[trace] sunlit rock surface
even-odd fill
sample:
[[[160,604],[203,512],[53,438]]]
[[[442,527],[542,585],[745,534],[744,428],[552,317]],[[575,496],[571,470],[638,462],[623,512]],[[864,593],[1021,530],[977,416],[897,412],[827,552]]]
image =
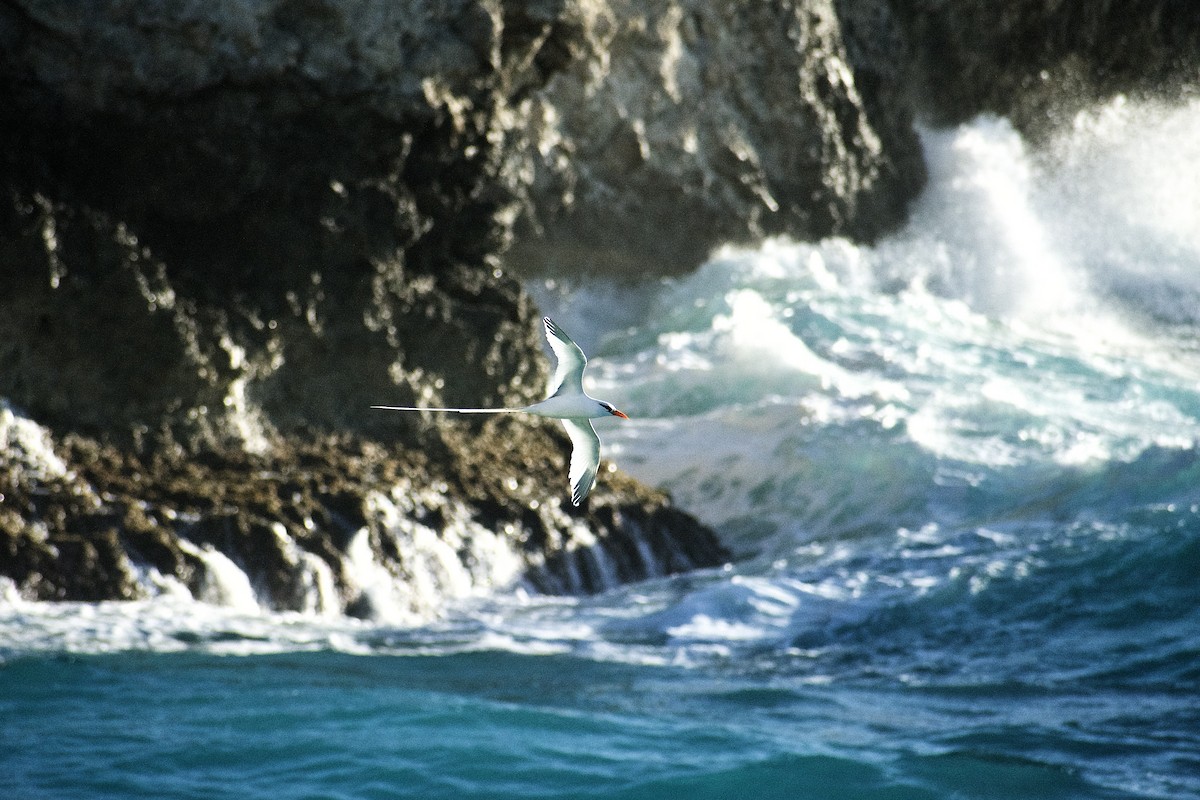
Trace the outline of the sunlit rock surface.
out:
[[[561,23],[576,33],[569,57],[543,84],[531,87],[517,109],[531,145],[513,153],[531,177],[526,211],[506,262],[524,273],[652,275],[690,271],[721,243],[754,241],[776,233],[811,239],[837,233],[870,239],[902,222],[907,203],[924,181],[924,170],[904,93],[905,51],[884,0],[790,2],[767,4],[714,3],[703,0],[615,1],[571,4]]]

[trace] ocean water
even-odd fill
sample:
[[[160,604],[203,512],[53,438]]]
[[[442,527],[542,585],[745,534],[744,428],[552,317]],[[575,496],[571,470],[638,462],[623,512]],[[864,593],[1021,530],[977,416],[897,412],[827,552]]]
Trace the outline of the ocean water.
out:
[[[837,240],[723,249],[693,276],[634,288],[546,283],[530,289],[592,356],[590,388],[634,417],[599,431],[608,456],[632,474],[663,487],[716,528],[737,557],[726,567],[632,585],[589,597],[542,597],[519,585],[464,596],[436,616],[409,624],[346,619],[334,613],[268,614],[236,579],[224,605],[197,602],[177,590],[140,603],[46,605],[21,601],[9,587],[0,602],[0,796],[30,798],[539,798],[1200,798],[1200,104],[1173,106],[1118,101],[1079,116],[1074,127],[1035,149],[998,118],[922,133],[932,177],[907,226],[870,247]]]

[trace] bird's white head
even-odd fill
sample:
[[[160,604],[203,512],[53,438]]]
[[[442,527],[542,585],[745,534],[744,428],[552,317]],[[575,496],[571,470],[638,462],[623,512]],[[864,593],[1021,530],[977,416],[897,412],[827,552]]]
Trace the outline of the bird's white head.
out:
[[[614,407],[610,404],[603,401],[599,401],[600,405],[611,415],[624,419],[629,419],[627,415]]]

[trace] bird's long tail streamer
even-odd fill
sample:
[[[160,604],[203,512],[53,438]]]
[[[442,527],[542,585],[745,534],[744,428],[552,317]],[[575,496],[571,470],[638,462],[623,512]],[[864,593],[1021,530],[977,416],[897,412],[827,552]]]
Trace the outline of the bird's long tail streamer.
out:
[[[522,408],[444,408],[422,407],[398,407],[394,406],[372,405],[372,409],[399,411],[419,411],[442,412],[450,412],[468,414],[499,413],[518,413],[526,410]]]

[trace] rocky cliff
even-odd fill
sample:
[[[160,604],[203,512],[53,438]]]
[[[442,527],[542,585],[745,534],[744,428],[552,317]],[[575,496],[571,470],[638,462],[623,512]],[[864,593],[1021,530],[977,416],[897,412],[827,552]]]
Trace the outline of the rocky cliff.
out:
[[[3,397],[0,568],[27,595],[42,598],[130,597],[181,584],[198,597],[219,594],[223,566],[239,566],[263,604],[280,608],[322,607],[370,615],[428,612],[446,598],[521,579],[544,591],[593,591],[617,581],[715,564],[728,556],[710,531],[627,478],[606,473],[588,508],[578,513],[565,500],[566,439],[556,427],[509,418],[468,422],[370,412],[371,402],[510,406],[539,399],[546,375],[535,308],[498,265],[519,197],[509,158],[512,103],[556,67],[551,54],[576,48],[577,31],[562,24],[565,8],[478,3],[280,2],[191,4],[17,2],[0,5],[4,206],[0,218],[0,393]]]
[[[263,605],[384,616],[431,613],[446,599],[521,580],[543,592],[589,592],[623,581],[719,563],[729,557],[715,535],[657,494],[609,471],[582,512],[564,498],[566,440],[556,426],[508,417],[478,420],[370,413],[369,404],[514,405],[539,398],[546,372],[534,306],[513,274],[660,275],[694,268],[715,245],[770,235],[875,237],[898,223],[925,177],[911,117],[1021,109],[1030,80],[1053,84],[1057,64],[1081,63],[1098,76],[1122,66],[1145,82],[1195,63],[1195,12],[1150,0],[1128,39],[1156,55],[1115,61],[1108,46],[1122,33],[1114,3],[1083,17],[1098,23],[1078,33],[1074,13],[1048,0],[1010,16],[985,4],[871,0],[789,0],[748,6],[684,0],[218,0],[211,2],[4,0],[0,5],[0,569],[28,597],[96,599],[177,590],[229,602],[228,566],[249,577],[244,595]],[[1183,43],[1178,64],[1164,55]]]
[[[1008,116],[1024,133],[1036,137],[1069,122],[1079,110],[1119,93],[1177,98],[1200,91],[1200,4],[1178,0],[1096,0],[1082,4],[1057,0],[1018,0],[1002,3],[985,0],[892,0],[896,18],[912,48],[913,104],[937,123],[957,122],[983,112]]]
[[[691,270],[721,243],[757,241],[771,234],[815,239],[832,233],[870,239],[903,221],[906,204],[924,182],[924,169],[903,90],[907,72],[905,46],[884,2],[713,3],[706,0],[616,0],[579,5],[590,12],[573,21],[581,34],[576,52],[521,102],[522,131],[531,144],[517,153],[530,180],[514,244],[504,261],[521,272],[574,273],[583,263],[604,274],[659,275]]]

